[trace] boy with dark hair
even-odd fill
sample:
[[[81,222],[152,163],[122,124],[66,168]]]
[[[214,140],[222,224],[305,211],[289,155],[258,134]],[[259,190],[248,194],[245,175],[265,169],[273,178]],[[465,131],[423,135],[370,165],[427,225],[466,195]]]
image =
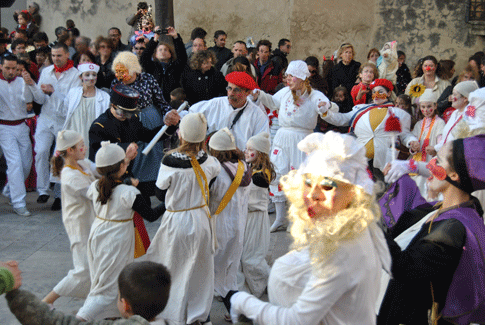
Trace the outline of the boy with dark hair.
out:
[[[176,88],[170,92],[170,99],[171,101],[175,100],[179,100],[183,102],[186,98],[186,94],[183,88],[179,87],[180,88]]]
[[[126,266],[121,272],[118,278],[119,290],[119,295],[118,308],[124,319],[116,320],[102,320],[90,322],[84,322],[71,315],[64,315],[63,313],[50,309],[49,305],[42,302],[33,294],[27,291],[21,290],[14,290],[7,293],[6,297],[10,310],[16,317],[21,324],[27,325],[48,325],[53,324],[76,325],[86,324],[95,325],[164,325],[167,323],[162,319],[155,317],[162,312],[167,303],[170,291],[171,279],[170,275],[166,267],[161,264],[150,262],[134,262]]]

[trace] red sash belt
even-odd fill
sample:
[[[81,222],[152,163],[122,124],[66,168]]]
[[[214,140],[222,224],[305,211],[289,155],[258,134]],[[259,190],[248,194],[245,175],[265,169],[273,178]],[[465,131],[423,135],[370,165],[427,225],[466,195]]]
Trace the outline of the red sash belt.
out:
[[[3,125],[9,125],[13,126],[21,124],[25,122],[25,119],[15,120],[1,120],[0,118],[0,124]]]

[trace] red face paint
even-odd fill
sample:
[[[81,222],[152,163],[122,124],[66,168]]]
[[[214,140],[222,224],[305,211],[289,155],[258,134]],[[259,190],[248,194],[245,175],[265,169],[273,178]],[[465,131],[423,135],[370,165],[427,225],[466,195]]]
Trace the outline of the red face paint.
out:
[[[308,214],[310,218],[313,218],[316,214],[313,208],[312,207],[308,207],[307,210]]]
[[[431,173],[436,179],[441,180],[445,180],[447,176],[446,170],[441,166],[436,165],[438,159],[434,158],[426,165],[426,168],[430,170]]]
[[[255,156],[254,152],[253,154],[252,152],[250,156],[252,157],[250,158],[252,158],[256,157]]]

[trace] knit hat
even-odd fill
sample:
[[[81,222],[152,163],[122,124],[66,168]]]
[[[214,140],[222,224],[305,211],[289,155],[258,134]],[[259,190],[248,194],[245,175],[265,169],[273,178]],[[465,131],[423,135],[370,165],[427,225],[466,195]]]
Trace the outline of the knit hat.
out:
[[[125,153],[124,149],[119,146],[120,145],[110,143],[110,141],[102,141],[101,144],[101,148],[96,152],[95,159],[96,167],[105,167],[114,165],[118,163],[125,158]]]
[[[98,72],[100,68],[99,66],[93,63],[85,63],[83,64],[79,64],[77,68],[80,74],[85,73],[83,72],[93,71],[97,73],[99,73]]]
[[[302,60],[296,60],[290,62],[286,70],[286,75],[291,75],[300,79],[305,80],[311,76],[311,75],[308,69],[308,65]]]
[[[137,103],[140,96],[139,92],[132,88],[123,84],[117,84],[112,87],[110,94],[110,99],[111,103],[126,111],[134,111],[138,110]]]
[[[376,87],[379,86],[383,86],[390,90],[388,91],[393,91],[394,87],[390,81],[386,79],[375,79],[370,85],[369,87],[371,90]]]
[[[225,80],[229,83],[231,83],[239,87],[250,90],[259,89],[259,87],[255,80],[248,74],[249,73],[236,71],[226,75]]]
[[[437,103],[437,97],[435,93],[430,89],[426,89],[423,94],[419,97],[419,101],[420,103],[425,102]]]
[[[213,134],[209,141],[209,147],[214,150],[221,151],[223,151],[236,150],[236,146],[235,139],[233,135],[230,130],[226,127],[222,129]]]
[[[478,89],[479,88],[477,82],[475,81],[464,81],[454,85],[456,86],[452,89],[455,90],[460,94],[468,99],[470,93]]]
[[[75,131],[69,130],[63,130],[59,132],[58,133],[56,143],[56,150],[61,151],[63,151],[74,146],[82,140],[83,140],[83,138],[81,134]]]
[[[198,143],[204,141],[206,137],[207,129],[207,121],[205,117],[202,113],[189,113],[184,117],[180,123],[179,130],[181,138],[185,141],[191,143]]]
[[[260,152],[265,153],[269,155],[270,153],[270,141],[269,137],[270,137],[269,133],[265,132],[262,132],[250,138],[247,142],[246,147],[250,147]]]
[[[362,188],[369,194],[373,194],[373,182],[368,172],[368,165],[364,147],[352,136],[331,131],[324,133],[312,133],[298,143],[298,149],[306,153],[307,157],[298,170],[298,174],[310,174],[317,176],[329,177],[335,180],[355,185]]]

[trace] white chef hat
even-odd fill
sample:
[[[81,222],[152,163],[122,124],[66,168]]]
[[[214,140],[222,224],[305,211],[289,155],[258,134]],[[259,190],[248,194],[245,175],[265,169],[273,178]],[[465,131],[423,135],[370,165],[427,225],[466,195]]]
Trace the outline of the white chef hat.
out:
[[[84,63],[79,65],[78,65],[77,69],[78,69],[80,75],[85,72],[92,71],[98,73],[100,68],[99,66],[93,63]]]
[[[213,134],[209,141],[209,147],[214,150],[221,151],[223,151],[236,150],[236,146],[235,139],[233,135],[230,130],[226,127],[222,129]]]
[[[286,74],[288,74],[296,77],[300,79],[304,80],[310,77],[311,75],[308,69],[307,63],[302,60],[296,60],[290,62],[286,70]]]
[[[437,99],[438,99],[435,92],[434,92],[430,89],[426,89],[423,94],[419,97],[419,101],[420,103],[425,102],[437,103]]]
[[[473,80],[469,80],[467,81],[463,81],[459,83],[456,84],[453,90],[457,91],[460,94],[468,99],[470,94],[479,88],[477,82]]]
[[[263,132],[251,137],[247,142],[246,146],[254,149],[260,152],[265,153],[269,155],[270,153],[270,141],[269,137],[270,137],[269,133],[265,132]]]
[[[466,107],[465,110],[462,121],[468,125],[469,132],[470,131],[481,129],[485,129],[485,88],[480,88],[470,93],[468,97],[469,103]]]
[[[179,130],[181,138],[185,141],[189,143],[199,143],[205,140],[207,131],[207,121],[205,117],[202,113],[189,113],[184,117],[180,123]]]
[[[373,193],[374,184],[368,172],[368,168],[367,159],[365,155],[365,148],[352,136],[331,131],[324,134],[320,133],[312,133],[298,143],[298,148],[307,154],[307,157],[298,170],[298,174],[310,174],[317,176],[329,177],[335,180],[355,185],[362,188],[369,194]]]
[[[118,163],[125,158],[125,153],[124,149],[119,146],[120,145],[110,143],[110,141],[102,141],[101,144],[101,148],[96,152],[95,159],[96,167],[105,167],[114,165]]]
[[[74,146],[82,140],[83,140],[83,138],[81,134],[75,131],[71,130],[63,130],[59,132],[58,133],[56,143],[56,150],[61,151],[63,151]]]

